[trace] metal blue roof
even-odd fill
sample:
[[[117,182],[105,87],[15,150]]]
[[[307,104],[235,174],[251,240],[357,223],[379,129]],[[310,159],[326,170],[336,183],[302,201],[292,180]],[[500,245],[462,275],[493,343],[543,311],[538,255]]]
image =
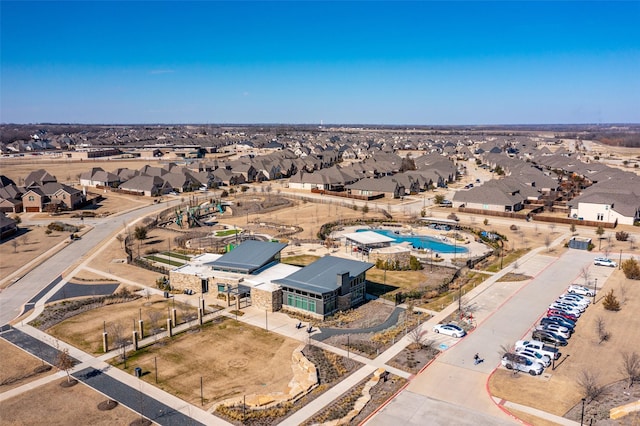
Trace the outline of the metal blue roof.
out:
[[[284,249],[288,245],[283,243],[267,242],[252,240],[246,240],[237,247],[209,264],[214,269],[249,274],[259,269],[269,263],[274,256]]]
[[[286,277],[272,282],[282,285],[314,293],[320,294],[336,290],[339,286],[337,282],[337,275],[348,272],[351,279],[365,272],[374,266],[370,263],[330,256],[324,256],[315,262]]]

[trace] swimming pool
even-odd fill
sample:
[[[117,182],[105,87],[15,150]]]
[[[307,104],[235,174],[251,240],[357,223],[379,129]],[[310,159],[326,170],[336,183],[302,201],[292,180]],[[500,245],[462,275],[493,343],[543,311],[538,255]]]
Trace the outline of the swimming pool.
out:
[[[421,249],[429,249],[439,253],[467,253],[469,249],[458,245],[445,243],[433,237],[413,235],[405,235],[397,234],[393,231],[381,229],[373,229],[369,230],[388,237],[392,238],[397,242],[410,242],[414,248]],[[367,231],[367,229],[357,231]]]

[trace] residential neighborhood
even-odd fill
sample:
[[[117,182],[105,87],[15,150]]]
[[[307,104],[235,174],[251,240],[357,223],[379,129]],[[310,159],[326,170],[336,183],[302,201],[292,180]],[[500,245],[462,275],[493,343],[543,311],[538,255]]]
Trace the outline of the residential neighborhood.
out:
[[[623,342],[594,343],[593,315],[607,316],[605,293],[617,295],[622,310],[606,320],[607,333],[619,339],[634,322],[636,286],[625,274],[640,252],[639,156],[558,131],[504,129],[492,131],[362,128],[232,128],[213,131],[187,127],[89,128],[64,135],[65,149],[56,143],[61,137],[42,129],[29,145],[22,142],[0,159],[1,257],[16,259],[3,267],[1,351],[19,350],[59,369],[59,353],[66,351],[78,361],[68,377],[120,404],[118,416],[138,415],[143,409],[127,405],[122,392],[133,392],[147,409],[143,416],[159,424],[193,421],[203,424],[248,424],[267,415],[273,424],[322,423],[326,412],[350,424],[385,425],[407,411],[421,419],[442,400],[452,404],[440,415],[461,417],[463,424],[514,424],[495,403],[498,397],[515,417],[573,425],[585,418],[602,419],[635,412],[632,392],[624,402],[599,395],[580,413],[580,373],[590,363],[589,350],[608,357],[619,346],[632,355],[637,332]],[[341,389],[355,399],[363,396],[359,381],[369,380],[373,399],[344,414],[331,389]],[[28,379],[18,379],[18,386],[0,390],[0,402],[10,411],[32,392]],[[531,346],[553,343],[563,348],[555,364],[525,360],[536,355]],[[612,395],[624,386],[616,362],[601,372]],[[189,365],[188,356],[172,356],[164,351],[198,353],[198,366],[225,365],[236,374]],[[536,393],[552,391],[564,397],[557,405],[536,403]],[[473,389],[476,411],[466,412],[463,389]],[[48,376],[34,375],[49,387],[64,371]],[[122,389],[96,380],[101,370]],[[575,326],[579,314],[584,316],[574,338],[566,326]],[[533,392],[520,398],[522,379]],[[593,296],[591,306],[574,292]],[[125,134],[146,137],[139,142],[124,138]],[[533,329],[533,344],[521,339]],[[547,305],[544,321],[532,326]],[[507,344],[504,335],[521,346]]]

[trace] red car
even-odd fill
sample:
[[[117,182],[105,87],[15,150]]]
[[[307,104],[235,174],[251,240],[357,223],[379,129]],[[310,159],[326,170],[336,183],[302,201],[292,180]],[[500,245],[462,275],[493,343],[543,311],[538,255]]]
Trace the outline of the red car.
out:
[[[549,309],[547,312],[547,317],[554,316],[559,316],[561,317],[575,322],[578,318],[576,316],[561,310],[553,309]]]

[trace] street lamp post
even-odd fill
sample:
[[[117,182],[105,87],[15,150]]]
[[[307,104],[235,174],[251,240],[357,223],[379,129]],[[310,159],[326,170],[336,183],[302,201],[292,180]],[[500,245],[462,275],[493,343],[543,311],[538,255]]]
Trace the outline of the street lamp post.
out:
[[[594,305],[596,301],[597,287],[597,281],[598,281],[596,277],[595,279],[594,290],[593,297],[593,301]]]
[[[581,416],[581,420],[580,425],[583,426],[584,422],[584,414],[585,404],[586,398],[582,398],[582,405]]]

